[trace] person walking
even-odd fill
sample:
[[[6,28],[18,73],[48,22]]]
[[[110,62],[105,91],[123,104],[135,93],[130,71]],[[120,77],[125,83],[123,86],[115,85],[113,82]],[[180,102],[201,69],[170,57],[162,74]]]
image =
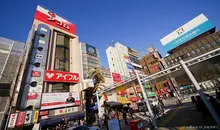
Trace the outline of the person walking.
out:
[[[123,110],[123,118],[125,122],[125,125],[128,125],[127,116],[127,114],[125,110]]]

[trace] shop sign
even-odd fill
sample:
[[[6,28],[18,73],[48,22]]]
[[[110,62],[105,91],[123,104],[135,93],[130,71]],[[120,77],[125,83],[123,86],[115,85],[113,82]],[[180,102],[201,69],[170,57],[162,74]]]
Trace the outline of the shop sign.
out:
[[[26,111],[25,119],[24,124],[25,125],[27,125],[31,123],[32,116],[32,112],[34,111]]]
[[[42,97],[41,108],[42,110],[47,109],[57,108],[64,107],[72,106],[76,106],[80,105],[80,97],[78,92],[68,92],[66,93],[43,93]]]
[[[38,94],[35,92],[31,93],[28,93],[28,97],[27,98],[28,100],[37,99]]]
[[[90,45],[86,44],[86,48],[87,54],[97,57],[97,55],[96,48]]]
[[[139,93],[143,92],[142,91],[140,87],[136,87],[136,91]]]
[[[129,98],[131,102],[132,101],[136,101],[140,100],[140,97],[138,95],[137,97],[133,97]]]
[[[19,127],[23,125],[25,120],[25,112],[20,112],[19,111],[18,116],[16,124],[16,127]]]
[[[116,83],[121,81],[121,77],[120,74],[112,72],[113,81]]]
[[[50,25],[61,29],[67,32],[74,34],[76,34],[76,26],[68,21],[64,19],[52,12],[48,10],[43,8],[44,7],[38,6],[36,12],[34,19],[36,19]]]
[[[153,97],[157,95],[153,92],[147,92],[147,96],[149,97]]]
[[[125,97],[117,97],[117,101],[123,104],[127,104],[132,102],[127,98]]]
[[[78,111],[78,107],[73,107],[69,108],[59,109],[55,110],[55,115],[59,115],[71,113]]]
[[[32,77],[40,77],[41,76],[41,72],[39,71],[32,71]]]
[[[117,95],[126,95],[128,93],[124,90],[120,91],[119,92],[118,90]]]
[[[14,128],[15,126],[18,114],[16,113],[14,113],[10,115],[9,123],[8,124],[8,128]]]
[[[33,123],[36,123],[38,121],[39,111],[37,110],[34,111],[33,119]]]
[[[148,88],[149,90],[150,86],[149,84],[145,84],[144,86],[147,90]]]
[[[44,81],[49,82],[61,82],[74,83],[78,83],[79,81],[79,75],[78,73],[64,72],[60,71],[46,70],[46,73],[44,77]]]
[[[49,111],[40,111],[39,116],[44,116],[49,114]]]

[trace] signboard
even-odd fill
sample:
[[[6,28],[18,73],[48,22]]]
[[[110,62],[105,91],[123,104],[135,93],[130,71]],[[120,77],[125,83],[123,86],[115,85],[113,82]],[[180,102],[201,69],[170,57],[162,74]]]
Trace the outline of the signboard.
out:
[[[147,96],[149,97],[153,97],[157,95],[153,92],[147,92]]]
[[[44,116],[49,114],[49,111],[40,111],[39,116]]]
[[[112,72],[113,81],[116,83],[116,82],[120,82],[121,81],[121,77],[120,74]]]
[[[86,44],[86,50],[87,54],[97,57],[97,55],[96,48],[90,45]]]
[[[40,111],[36,110],[35,109],[33,117],[33,121],[31,122],[36,123],[38,120],[39,112]]]
[[[32,119],[32,115],[33,111],[26,111],[25,118],[24,125],[26,125],[30,124]]]
[[[133,65],[131,63],[127,63],[127,68],[128,66],[129,71],[133,71],[134,69]]]
[[[140,100],[140,97],[138,95],[137,97],[133,97],[129,98],[131,102],[132,101],[136,101]]]
[[[129,53],[135,55],[133,56],[137,56],[138,58],[138,54],[137,51],[131,48],[127,47]]]
[[[32,77],[40,77],[41,76],[41,72],[39,71],[32,71]]]
[[[15,126],[18,114],[16,113],[14,113],[10,115],[9,123],[8,124],[8,128],[14,128]]]
[[[109,130],[120,130],[120,126],[118,118],[114,118],[116,119],[108,120],[108,126]]]
[[[193,19],[176,30],[166,36],[160,40],[162,44],[165,48],[168,52],[169,51],[190,40],[194,38],[215,27],[211,21],[209,21],[207,17],[206,17],[202,14],[200,14],[200,15]]]
[[[19,111],[18,116],[16,124],[16,127],[20,127],[24,124],[25,118],[25,112],[20,112]]]
[[[28,93],[27,101],[28,100],[37,99],[38,94],[35,92],[31,93]]]
[[[117,101],[123,104],[127,104],[132,102],[127,98],[125,97],[117,97]]]
[[[78,83],[79,81],[79,74],[77,73],[66,72],[58,71],[50,70],[46,70],[46,73],[44,77],[44,81],[49,82],[61,82],[74,83]]]
[[[145,84],[144,86],[147,90],[148,88],[149,90],[150,86],[149,84]]]
[[[71,106],[76,106],[80,105],[80,97],[78,92],[73,92],[69,93],[43,93],[42,97],[41,108],[42,109],[46,109],[57,108]]]
[[[59,16],[52,12],[40,6],[37,6],[36,14],[35,15],[34,19],[35,19],[47,24],[60,29],[70,33],[72,34],[76,34],[76,26],[68,21]]]

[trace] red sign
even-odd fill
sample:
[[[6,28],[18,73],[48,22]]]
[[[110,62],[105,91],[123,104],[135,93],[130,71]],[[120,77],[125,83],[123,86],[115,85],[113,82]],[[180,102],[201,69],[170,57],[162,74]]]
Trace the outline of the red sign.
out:
[[[131,101],[136,101],[140,100],[140,97],[138,95],[137,97],[132,97],[128,99]]]
[[[142,92],[141,88],[140,87],[136,87],[136,89],[138,93]]]
[[[120,82],[121,80],[121,78],[120,74],[116,73],[114,73],[112,72],[113,81],[116,82]]]
[[[124,95],[128,93],[124,90],[117,92],[117,95]]]
[[[61,82],[74,83],[78,83],[79,79],[79,75],[78,73],[64,72],[60,71],[46,70],[46,73],[44,77],[44,81],[49,82]]]
[[[26,99],[30,100],[33,99],[37,99],[38,94],[35,92],[31,93],[28,93],[28,98]]]
[[[44,116],[49,114],[49,111],[40,111],[39,116]]]
[[[25,112],[19,112],[16,124],[17,128],[18,127],[22,126],[24,124],[25,116]]]
[[[45,23],[61,29],[70,33],[75,34],[76,34],[76,26],[68,21],[64,19],[52,12],[48,10],[43,8],[44,7],[38,6],[36,12],[34,19],[36,19]]]
[[[32,77],[40,77],[41,76],[41,72],[39,71],[32,71]]]

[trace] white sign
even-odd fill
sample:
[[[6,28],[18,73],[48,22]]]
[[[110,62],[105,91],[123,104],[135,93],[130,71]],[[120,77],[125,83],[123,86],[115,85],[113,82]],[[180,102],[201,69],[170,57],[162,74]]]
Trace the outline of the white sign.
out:
[[[26,111],[25,119],[24,124],[25,125],[27,125],[31,123],[32,115],[33,111]]]
[[[69,92],[67,93],[43,93],[41,105],[41,110],[55,108],[57,108],[71,106],[75,106],[80,105],[80,97],[78,92]]]
[[[14,128],[15,126],[18,114],[16,113],[12,114],[11,113],[8,125],[8,128]]]
[[[55,111],[55,115],[59,115],[71,113],[76,112],[78,111],[78,107],[70,107],[72,108],[60,109],[56,109]]]
[[[114,118],[116,119],[108,120],[108,124],[109,130],[120,130],[120,126],[118,118]]]

